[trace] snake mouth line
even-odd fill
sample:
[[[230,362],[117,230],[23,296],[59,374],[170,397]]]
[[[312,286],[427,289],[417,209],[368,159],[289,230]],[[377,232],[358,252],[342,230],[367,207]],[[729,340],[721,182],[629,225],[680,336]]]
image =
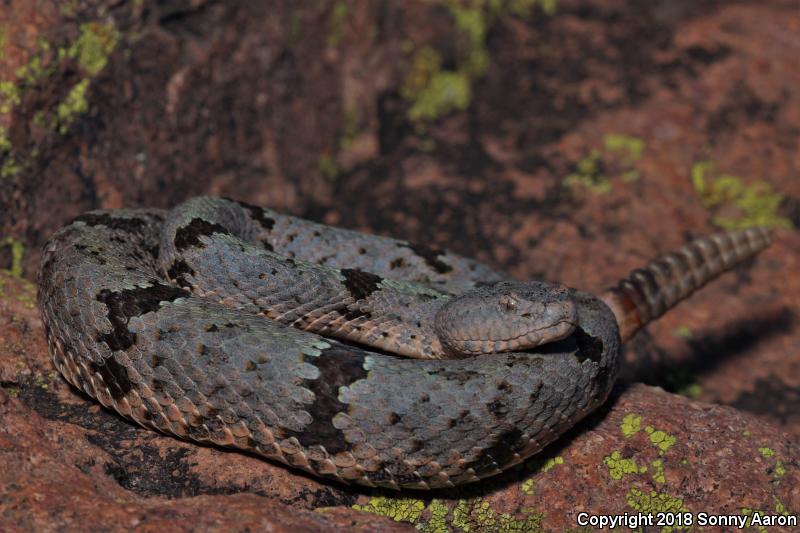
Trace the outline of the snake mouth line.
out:
[[[567,324],[571,327],[566,334],[553,340],[552,342],[558,341],[570,336],[577,326],[576,322],[568,320],[560,320],[552,324],[531,330],[516,336],[505,339],[495,339],[473,338],[461,339],[460,342],[503,342],[510,343],[525,337],[533,333],[545,331],[553,329],[563,324]]]

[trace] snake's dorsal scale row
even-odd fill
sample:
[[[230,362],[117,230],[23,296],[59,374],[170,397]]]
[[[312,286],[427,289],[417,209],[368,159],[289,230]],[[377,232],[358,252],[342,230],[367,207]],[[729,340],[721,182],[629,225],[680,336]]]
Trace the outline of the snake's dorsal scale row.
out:
[[[532,353],[503,353],[458,360],[420,361],[373,353],[291,328],[196,297],[162,279],[156,259],[165,213],[152,210],[97,211],[84,215],[55,234],[46,247],[39,279],[39,301],[55,365],[71,383],[138,423],[184,438],[247,450],[326,477],[373,486],[435,488],[470,482],[499,472],[538,451],[604,401],[615,378],[619,361],[619,338],[611,310],[592,295],[571,291],[578,310],[577,332],[564,341],[547,345]]]
[[[453,264],[445,274],[427,265],[412,264],[404,242],[385,238],[372,242],[353,232],[321,226],[252,206],[216,198],[196,198],[178,206],[169,216],[162,236],[160,262],[162,271],[179,285],[206,299],[218,301],[254,314],[261,314],[283,324],[412,357],[441,358],[446,355],[434,327],[435,314],[450,297],[442,292],[417,283],[389,278],[365,270],[335,267],[348,258],[378,255],[385,258],[393,251],[406,258],[384,261],[377,271],[391,270],[390,263],[404,264],[403,275],[423,279],[429,283],[457,280],[466,285],[463,274],[473,262],[456,256],[448,258]],[[305,243],[304,247],[292,251],[296,242]],[[321,265],[312,261],[323,253]]]
[[[450,293],[461,293],[473,287],[476,283],[485,284],[506,279],[506,275],[480,262],[444,250],[378,235],[373,235],[317,223],[239,201],[228,200],[230,208],[229,215],[238,218],[238,223],[248,225],[251,231],[248,241],[260,243],[266,249],[272,250],[281,255],[335,268],[366,271],[388,279],[418,283]],[[185,210],[209,213],[218,211],[226,199],[203,197],[190,199],[179,207]]]
[[[526,349],[567,337],[574,329],[575,310],[566,289],[539,282],[484,282],[497,275],[467,259],[441,252],[444,260],[417,257],[413,251],[421,249],[405,242],[328,228],[216,197],[191,199],[172,210],[165,223],[159,257],[162,271],[174,282],[201,297],[304,330],[409,357],[431,359],[467,357],[479,354]],[[381,258],[375,272],[353,268],[337,268],[331,265],[347,259],[347,249],[358,257]],[[297,254],[277,243],[306,241],[307,247],[325,253],[322,265],[308,261],[300,249]],[[383,276],[397,264],[402,266],[404,276],[423,279],[425,283]],[[453,295],[442,291],[459,291]]]

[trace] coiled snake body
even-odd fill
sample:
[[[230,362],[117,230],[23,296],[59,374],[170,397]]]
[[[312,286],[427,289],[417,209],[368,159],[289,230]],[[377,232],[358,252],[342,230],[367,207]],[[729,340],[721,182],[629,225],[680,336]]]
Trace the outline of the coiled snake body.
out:
[[[140,209],[89,212],[58,231],[47,243],[40,270],[38,299],[55,365],[69,382],[138,424],[187,439],[250,451],[326,478],[372,486],[396,488],[438,488],[472,482],[500,472],[539,451],[604,401],[617,377],[621,341],[723,271],[769,244],[767,231],[755,229],[722,234],[697,241],[637,271],[601,298],[559,285],[514,282],[470,259],[408,243],[324,226],[238,202],[216,198],[196,198],[168,211]]]

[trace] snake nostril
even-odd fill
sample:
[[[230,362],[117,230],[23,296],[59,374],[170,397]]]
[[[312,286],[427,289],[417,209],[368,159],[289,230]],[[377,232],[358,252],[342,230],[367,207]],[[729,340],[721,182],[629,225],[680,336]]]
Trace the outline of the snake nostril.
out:
[[[529,318],[531,317],[531,313],[526,312],[521,315],[521,317],[525,318]]]

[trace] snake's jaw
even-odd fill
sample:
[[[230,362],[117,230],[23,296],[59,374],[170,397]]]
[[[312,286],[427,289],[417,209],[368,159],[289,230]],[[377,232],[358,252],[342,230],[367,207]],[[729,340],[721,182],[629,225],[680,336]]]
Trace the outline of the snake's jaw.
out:
[[[526,325],[530,328],[526,334],[509,342],[505,351],[531,349],[542,345],[561,340],[568,337],[575,331],[578,320],[576,307],[570,299],[539,304],[543,311],[535,318],[531,317]]]
[[[576,328],[577,318],[567,319],[569,318],[560,318],[551,325],[535,331],[525,338],[530,342],[524,345],[521,343],[516,349],[527,349],[534,348],[541,345],[562,340],[573,334]]]

